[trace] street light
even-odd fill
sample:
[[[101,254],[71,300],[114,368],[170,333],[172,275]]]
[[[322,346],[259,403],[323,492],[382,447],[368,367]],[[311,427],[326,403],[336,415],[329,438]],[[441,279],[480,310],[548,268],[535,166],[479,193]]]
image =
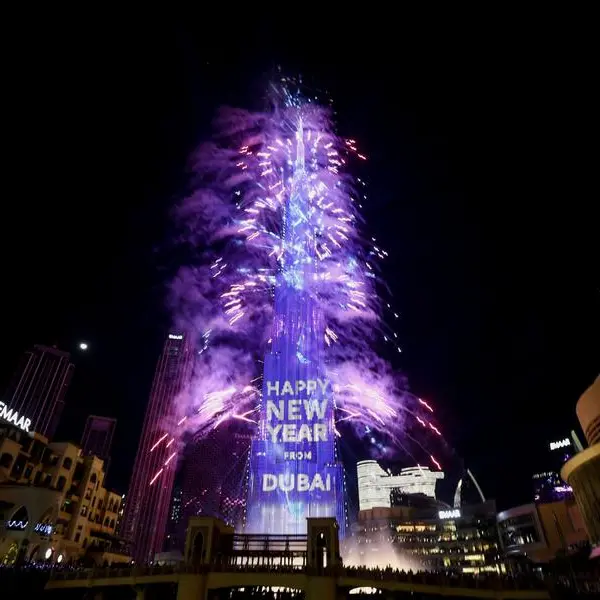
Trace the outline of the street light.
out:
[[[79,349],[83,351],[86,351],[88,348],[88,344],[85,342],[81,342],[79,345]]]

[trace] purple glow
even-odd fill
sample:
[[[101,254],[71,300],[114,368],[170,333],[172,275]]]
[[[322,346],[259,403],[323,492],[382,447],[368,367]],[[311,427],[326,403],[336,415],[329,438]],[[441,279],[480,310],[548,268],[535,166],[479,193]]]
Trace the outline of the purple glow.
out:
[[[377,456],[401,446],[405,451],[407,438],[423,446],[410,431],[415,426],[440,437],[440,429],[430,421],[432,406],[404,390],[404,381],[373,349],[373,342],[381,338],[400,353],[396,335],[386,324],[385,316],[399,317],[378,295],[379,262],[388,255],[373,239],[367,240],[360,233],[362,203],[368,201],[364,182],[347,174],[351,164],[365,159],[355,140],[340,138],[334,133],[328,110],[287,91],[292,82],[285,80],[273,90],[273,109],[262,114],[230,109],[220,112],[214,141],[201,147],[194,160],[195,190],[178,208],[176,217],[183,228],[183,240],[195,254],[189,265],[181,268],[172,286],[172,308],[181,328],[200,332],[201,344],[192,387],[179,397],[180,430],[207,434],[231,421],[243,421],[257,430],[257,442],[252,449],[252,462],[258,452],[273,457],[297,442],[256,450],[268,438],[267,383],[327,381],[329,388],[320,395],[302,389],[290,399],[328,401],[322,419],[332,433],[313,470],[311,477],[326,463],[337,463],[335,439],[343,428],[369,443]],[[340,518],[341,471],[335,475],[330,510]],[[433,467],[441,469],[440,463],[428,452]],[[306,472],[294,466],[295,475]],[[290,532],[294,526],[278,528]],[[305,414],[298,426],[307,422]]]

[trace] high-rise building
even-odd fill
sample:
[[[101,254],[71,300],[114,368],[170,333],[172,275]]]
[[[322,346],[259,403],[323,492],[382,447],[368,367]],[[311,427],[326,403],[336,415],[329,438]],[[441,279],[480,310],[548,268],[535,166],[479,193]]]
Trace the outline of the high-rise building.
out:
[[[304,158],[310,151],[303,125],[301,120],[295,132],[296,160],[290,164],[291,190],[286,200],[283,246],[288,249],[287,268],[278,273],[274,296],[274,315],[270,348],[264,359],[262,404],[260,408],[258,432],[251,449],[246,528],[248,532],[287,534],[306,534],[307,517],[336,517],[343,536],[347,517],[344,495],[343,467],[338,452],[334,422],[333,388],[326,375],[324,359],[325,318],[314,296],[306,290],[318,276],[317,244],[313,240],[313,229],[306,215],[310,201],[310,162]]]
[[[185,540],[185,528],[190,517],[195,516],[212,516],[220,518],[228,524],[238,529],[242,527],[246,504],[246,491],[245,486],[252,435],[247,423],[240,420],[229,424],[228,428],[218,428],[206,435],[196,435],[187,443],[182,466],[182,504],[179,537],[180,543]],[[223,448],[227,448],[227,460],[223,459]]]
[[[176,476],[172,494],[171,503],[169,509],[169,513],[164,546],[163,550],[169,552],[183,548],[185,540],[180,538],[179,533],[183,531],[182,537],[185,537],[185,528],[182,524],[182,490],[181,486],[178,482],[178,477]]]
[[[53,438],[65,404],[64,399],[74,371],[74,366],[70,361],[70,354],[53,347],[37,345],[26,352],[2,400],[13,411],[31,420],[30,431],[35,431],[49,439]]]
[[[121,494],[121,503],[117,515],[116,527],[115,531],[117,535],[121,536],[120,535],[124,513],[126,496],[125,494]]]
[[[186,334],[170,333],[167,338],[156,369],[128,493],[121,535],[133,541],[133,558],[138,562],[146,562],[154,559],[155,554],[162,551],[165,535],[177,461],[177,452],[172,433],[176,427],[178,416],[174,400],[189,384],[193,367],[193,348]]]
[[[179,487],[174,489],[170,513],[170,521],[174,523],[178,523],[181,518],[181,503],[182,491]]]
[[[113,437],[117,421],[113,418],[94,415],[89,415],[87,419],[81,441],[82,455],[94,455],[104,460],[105,473],[107,472],[110,461],[110,454]]]

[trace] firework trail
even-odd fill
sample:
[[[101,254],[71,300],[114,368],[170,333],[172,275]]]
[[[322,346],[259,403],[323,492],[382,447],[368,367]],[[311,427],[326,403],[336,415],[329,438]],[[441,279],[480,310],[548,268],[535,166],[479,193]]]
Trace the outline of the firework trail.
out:
[[[406,391],[406,384],[372,348],[382,338],[400,352],[396,333],[387,326],[384,315],[399,318],[381,299],[380,261],[388,255],[373,239],[362,237],[361,205],[368,200],[364,181],[349,175],[352,164],[366,160],[355,140],[338,137],[334,132],[329,110],[292,93],[293,81],[284,79],[272,89],[270,111],[256,113],[233,109],[221,110],[216,123],[217,133],[212,142],[202,146],[194,157],[192,192],[175,210],[181,233],[180,240],[192,254],[187,266],[181,268],[171,286],[171,307],[181,328],[197,332],[200,340],[199,357],[192,388],[180,400],[178,429],[209,433],[231,419],[256,423],[261,400],[262,358],[282,332],[283,324],[274,317],[275,288],[280,274],[287,285],[301,290],[318,306],[322,319],[311,325],[324,341],[326,373],[334,387],[337,425],[372,443],[375,451],[389,446],[405,448],[407,438],[419,442],[409,431],[416,426],[441,436],[430,406]],[[297,228],[299,234],[285,237],[286,228]],[[303,194],[295,194],[302,173]],[[427,452],[437,469],[440,463]],[[298,349],[298,361],[305,360]],[[296,196],[309,200],[293,201]]]

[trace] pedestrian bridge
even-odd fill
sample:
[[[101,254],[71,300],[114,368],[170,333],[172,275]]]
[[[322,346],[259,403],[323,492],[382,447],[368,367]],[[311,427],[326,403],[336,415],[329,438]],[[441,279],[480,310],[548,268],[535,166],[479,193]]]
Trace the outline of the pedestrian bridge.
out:
[[[103,568],[55,571],[45,588],[60,597],[67,589],[79,589],[88,596],[90,590],[96,599],[112,597],[116,587],[129,587],[138,600],[143,600],[150,588],[160,586],[177,587],[177,600],[206,600],[230,589],[275,588],[302,591],[306,600],[336,600],[349,597],[350,591],[359,588],[376,588],[388,596],[419,595],[423,598],[437,597],[539,600],[550,598],[547,589],[532,589],[531,583],[505,578],[450,577],[436,573],[409,574],[387,569],[372,569],[343,566],[340,559],[337,526],[334,519],[308,519],[308,536],[240,536],[216,519],[198,517],[191,520],[188,528],[184,561],[176,565],[130,566],[123,568]]]
[[[150,567],[127,569],[95,569],[88,571],[67,571],[55,574],[46,586],[46,590],[63,590],[71,588],[89,589],[94,588],[96,598],[111,598],[111,590],[116,586],[134,588],[138,600],[142,600],[150,586],[169,584],[177,586],[179,600],[201,600],[212,597],[210,592],[216,590],[266,587],[285,588],[304,591],[306,600],[333,600],[347,597],[350,591],[359,588],[374,588],[382,591],[459,598],[545,600],[550,598],[548,591],[541,589],[516,589],[509,581],[497,580],[475,586],[474,580],[454,581],[441,577],[435,582],[435,575],[425,578],[414,576],[409,580],[394,573],[374,569],[357,573],[351,569],[327,570],[320,572],[312,572],[308,569],[279,569],[268,571],[254,567],[212,571],[199,570],[194,568]]]

